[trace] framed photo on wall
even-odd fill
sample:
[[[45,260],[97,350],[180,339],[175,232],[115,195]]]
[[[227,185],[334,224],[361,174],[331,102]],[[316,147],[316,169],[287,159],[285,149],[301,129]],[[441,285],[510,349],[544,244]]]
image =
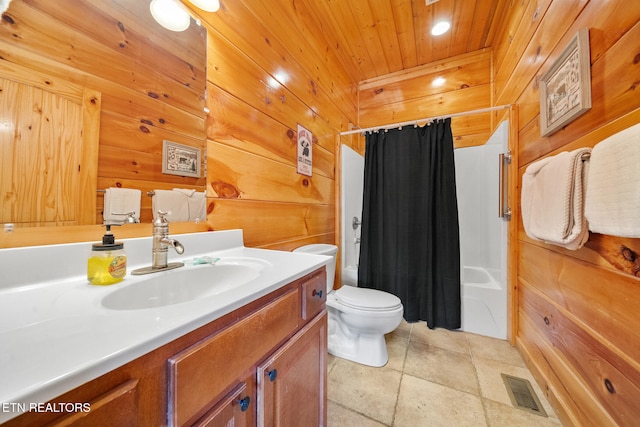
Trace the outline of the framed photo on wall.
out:
[[[312,133],[302,125],[298,124],[297,131],[297,173],[308,176],[312,176],[312,139],[313,141]]]
[[[167,140],[163,140],[162,163],[162,173],[167,174],[200,178],[201,176],[201,150],[197,148],[181,144]]]
[[[552,66],[540,79],[540,128],[541,136],[547,136],[552,134],[586,112],[591,108],[591,86],[590,63],[589,30],[585,28],[579,31]]]

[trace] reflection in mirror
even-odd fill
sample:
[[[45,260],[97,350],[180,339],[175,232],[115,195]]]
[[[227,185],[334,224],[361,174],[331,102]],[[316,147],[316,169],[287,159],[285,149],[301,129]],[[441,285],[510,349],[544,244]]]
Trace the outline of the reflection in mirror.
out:
[[[35,226],[94,223],[96,206],[93,197],[96,191],[97,156],[100,110],[100,93],[72,84],[63,84],[55,79],[6,61],[0,71],[0,171],[0,193],[3,197],[0,203],[0,222]]]
[[[100,224],[103,220],[104,193],[97,190],[113,187],[139,189],[142,193],[140,221],[152,221],[151,199],[145,195],[153,189],[191,188],[200,191],[205,190],[205,177],[184,177],[162,173],[162,146],[165,139],[205,151],[206,32],[203,27],[193,24],[185,32],[175,33],[162,28],[151,17],[148,1],[113,0],[69,0],[62,8],[56,1],[24,0],[11,3],[0,21],[0,155],[0,222],[26,226]]]

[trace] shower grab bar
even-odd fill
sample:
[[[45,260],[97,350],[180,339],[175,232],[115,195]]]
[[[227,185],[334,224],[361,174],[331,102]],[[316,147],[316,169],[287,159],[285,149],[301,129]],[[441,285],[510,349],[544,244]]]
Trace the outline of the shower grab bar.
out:
[[[511,163],[512,157],[510,149],[505,153],[499,153],[499,207],[498,217],[509,221],[512,215],[512,211],[508,205],[508,172],[505,168]]]

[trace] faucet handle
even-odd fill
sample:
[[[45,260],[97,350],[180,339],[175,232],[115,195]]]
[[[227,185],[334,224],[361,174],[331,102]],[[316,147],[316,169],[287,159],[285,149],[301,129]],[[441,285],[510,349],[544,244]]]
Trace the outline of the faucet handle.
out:
[[[163,226],[167,225],[169,221],[168,221],[166,217],[170,212],[171,211],[167,211],[157,210],[158,215],[156,219],[154,219],[153,224],[156,225]]]
[[[127,224],[138,223],[139,223],[139,219],[135,217],[135,211],[131,211],[126,213],[111,212],[111,215],[127,216],[126,217],[122,222]]]

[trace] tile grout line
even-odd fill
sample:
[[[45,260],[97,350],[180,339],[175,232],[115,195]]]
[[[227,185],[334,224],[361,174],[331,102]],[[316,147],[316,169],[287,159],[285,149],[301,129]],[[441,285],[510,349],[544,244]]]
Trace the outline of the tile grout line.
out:
[[[478,386],[478,397],[480,398],[480,402],[482,406],[486,426],[491,426],[490,422],[485,401],[483,396],[483,392],[476,364],[476,358],[474,353],[472,350],[472,344],[470,340],[469,341],[469,336],[465,334],[465,339],[467,340],[469,356],[470,356],[476,381]]]
[[[395,418],[397,413],[399,402],[400,404],[399,397],[400,391],[404,378],[406,361],[408,353],[408,349],[411,342],[411,338],[414,324],[410,324],[409,336],[407,340],[407,343],[404,350],[404,355],[403,359],[400,373],[401,373],[400,379],[396,393],[396,400],[395,404],[392,418],[391,427],[395,426]]]
[[[344,409],[348,411],[358,415],[378,424],[381,424],[387,427],[391,427],[391,425],[388,425],[372,417],[353,408],[346,406],[343,404],[337,401],[331,399],[327,399],[329,400],[335,405],[339,406]]]

